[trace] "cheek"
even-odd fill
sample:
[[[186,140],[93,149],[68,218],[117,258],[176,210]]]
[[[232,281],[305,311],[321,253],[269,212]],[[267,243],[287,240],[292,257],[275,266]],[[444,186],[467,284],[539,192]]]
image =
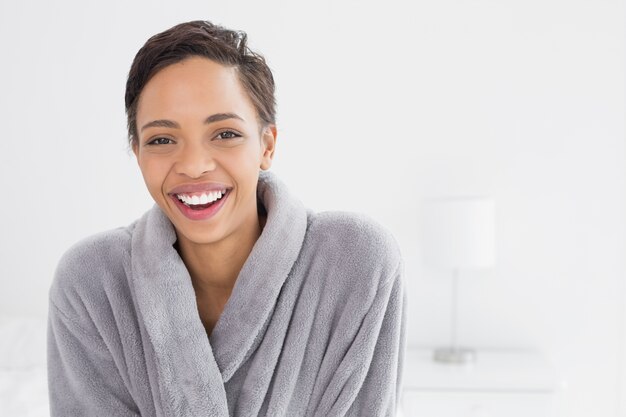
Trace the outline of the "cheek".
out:
[[[242,167],[246,167],[253,168],[257,165],[261,158],[261,149],[257,146],[247,146],[242,151],[237,153],[234,157],[238,166]]]
[[[141,172],[145,182],[151,194],[159,193],[164,182],[167,171],[165,164],[161,161],[145,158],[141,161],[140,166]]]

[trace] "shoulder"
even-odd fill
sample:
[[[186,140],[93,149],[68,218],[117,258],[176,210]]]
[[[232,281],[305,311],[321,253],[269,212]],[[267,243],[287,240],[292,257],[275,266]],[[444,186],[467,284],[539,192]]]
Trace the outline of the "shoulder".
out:
[[[111,265],[111,260],[117,259],[130,248],[131,234],[127,227],[121,227],[104,231],[90,235],[79,240],[68,248],[60,257],[55,275],[61,273],[66,276],[68,272],[78,272],[91,270],[95,267],[103,267]]]
[[[392,275],[396,274],[402,263],[402,255],[399,244],[391,231],[366,213],[341,211],[328,211],[316,213],[310,212],[309,228],[307,232],[314,245],[323,246],[334,253],[341,265],[351,269],[356,273],[362,272],[366,273],[377,272],[383,280],[393,279]]]
[[[401,258],[400,246],[391,231],[369,215],[358,212],[336,211],[326,211],[311,214],[309,229],[310,233],[326,243],[344,246],[349,251],[356,252],[360,255],[372,255],[381,260],[397,265]]]
[[[130,250],[132,226],[126,226],[99,232],[80,239],[63,252],[57,264],[49,291],[49,301],[56,307],[67,314],[72,312],[79,306],[83,306],[92,302],[105,301],[107,289],[107,285],[119,279],[124,274],[130,258]]]

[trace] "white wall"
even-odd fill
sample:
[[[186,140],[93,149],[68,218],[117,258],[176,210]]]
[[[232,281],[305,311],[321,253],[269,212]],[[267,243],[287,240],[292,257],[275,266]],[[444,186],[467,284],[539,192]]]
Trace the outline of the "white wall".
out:
[[[393,230],[404,251],[409,292],[409,345],[434,346],[448,342],[449,277],[421,267],[417,232],[419,203],[422,198],[457,193],[493,194],[497,201],[498,265],[492,272],[467,274],[461,279],[460,342],[479,347],[537,347],[551,359],[568,384],[563,417],[596,417],[626,415],[626,384],[622,383],[626,350],[621,330],[625,330],[626,177],[624,59],[624,2],[615,0],[465,0],[393,1],[244,2],[189,2],[184,6],[164,1],[106,2],[67,0],[60,2],[0,2],[0,118],[3,128],[0,152],[0,184],[5,195],[0,213],[0,314],[46,315],[48,289],[57,260],[69,245],[89,234],[130,223],[153,205],[133,157],[125,152],[124,83],[133,56],[149,36],[185,20],[206,19],[249,33],[251,46],[265,54],[278,83],[278,147],[273,168],[312,209],[365,211]]]

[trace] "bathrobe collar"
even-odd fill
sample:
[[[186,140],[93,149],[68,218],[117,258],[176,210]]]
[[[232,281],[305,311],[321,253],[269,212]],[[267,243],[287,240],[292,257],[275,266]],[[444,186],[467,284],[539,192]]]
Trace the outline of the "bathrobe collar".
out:
[[[150,342],[158,375],[151,375],[152,383],[160,386],[159,392],[154,394],[167,399],[172,413],[184,409],[215,412],[210,415],[228,415],[224,384],[254,351],[260,342],[283,284],[298,257],[305,235],[307,223],[307,210],[299,199],[292,195],[284,183],[272,171],[260,171],[256,194],[267,211],[266,224],[239,274],[227,303],[209,338],[199,316],[194,290],[188,270],[173,245],[177,238],[173,224],[156,203],[137,222],[132,235],[131,252],[132,275],[130,279],[139,318]],[[206,395],[207,390],[213,393],[222,392],[223,396]],[[222,381],[216,380],[220,373]]]

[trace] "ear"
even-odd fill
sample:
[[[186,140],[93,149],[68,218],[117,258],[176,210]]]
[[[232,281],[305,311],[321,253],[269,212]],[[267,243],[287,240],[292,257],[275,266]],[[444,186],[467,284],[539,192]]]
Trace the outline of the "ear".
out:
[[[261,139],[261,149],[262,151],[260,168],[265,171],[269,169],[271,166],[275,150],[276,141],[277,137],[277,130],[275,124],[271,124],[264,128]]]

